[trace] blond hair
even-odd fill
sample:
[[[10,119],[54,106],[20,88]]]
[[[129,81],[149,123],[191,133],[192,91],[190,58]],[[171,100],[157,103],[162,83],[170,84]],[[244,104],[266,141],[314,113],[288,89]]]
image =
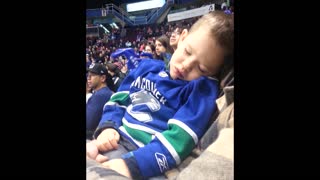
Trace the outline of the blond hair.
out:
[[[194,32],[200,28],[208,28],[212,36],[223,49],[226,56],[233,53],[234,39],[234,24],[232,15],[225,14],[223,11],[214,11],[202,16],[199,20],[194,23],[189,32],[190,33]]]

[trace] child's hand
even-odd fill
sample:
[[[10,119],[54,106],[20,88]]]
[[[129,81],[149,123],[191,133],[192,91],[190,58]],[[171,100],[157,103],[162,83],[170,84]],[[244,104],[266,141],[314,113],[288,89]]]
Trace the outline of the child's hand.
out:
[[[106,162],[102,163],[102,165],[110,169],[114,170],[123,175],[129,178],[131,178],[130,172],[124,160],[122,159],[113,159],[111,160],[110,160]]]
[[[99,151],[105,152],[110,150],[117,149],[118,147],[118,143],[120,136],[118,132],[114,129],[108,128],[110,129],[106,129],[103,131],[101,133],[98,137],[95,143]]]

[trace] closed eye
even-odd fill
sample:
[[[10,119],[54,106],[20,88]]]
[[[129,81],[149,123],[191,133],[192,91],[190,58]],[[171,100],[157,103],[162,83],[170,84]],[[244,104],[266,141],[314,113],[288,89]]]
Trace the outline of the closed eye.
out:
[[[208,70],[205,66],[201,65],[198,65],[198,67],[199,71],[205,75],[206,75],[210,74]]]
[[[189,56],[192,54],[185,48],[184,49],[184,53]]]
[[[201,73],[202,73],[206,74],[206,70],[203,70],[199,65],[198,68]]]

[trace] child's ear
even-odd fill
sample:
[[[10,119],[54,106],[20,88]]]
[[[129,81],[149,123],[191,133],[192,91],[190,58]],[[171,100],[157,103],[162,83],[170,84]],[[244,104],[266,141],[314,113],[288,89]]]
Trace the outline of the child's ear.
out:
[[[179,42],[184,40],[187,36],[189,32],[188,31],[187,29],[183,29],[182,33],[181,31]]]
[[[179,48],[179,44],[184,41],[184,40],[187,36],[189,32],[187,31],[189,30],[185,29],[181,32],[180,37],[178,43],[177,47],[178,46]]]

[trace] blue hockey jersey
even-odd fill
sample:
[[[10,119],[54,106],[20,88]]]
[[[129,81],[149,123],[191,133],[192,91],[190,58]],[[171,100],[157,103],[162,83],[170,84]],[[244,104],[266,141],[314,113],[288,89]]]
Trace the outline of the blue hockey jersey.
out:
[[[201,77],[193,81],[175,80],[171,79],[163,61],[155,60],[143,60],[123,81],[118,90],[105,105],[102,118],[98,126],[99,132],[113,124],[113,128],[117,129],[121,136],[125,136],[140,148],[131,153],[135,157],[142,176],[147,177],[157,176],[174,167],[189,155],[204,133],[210,118],[216,107],[215,101],[218,95],[218,82],[207,77]]]

